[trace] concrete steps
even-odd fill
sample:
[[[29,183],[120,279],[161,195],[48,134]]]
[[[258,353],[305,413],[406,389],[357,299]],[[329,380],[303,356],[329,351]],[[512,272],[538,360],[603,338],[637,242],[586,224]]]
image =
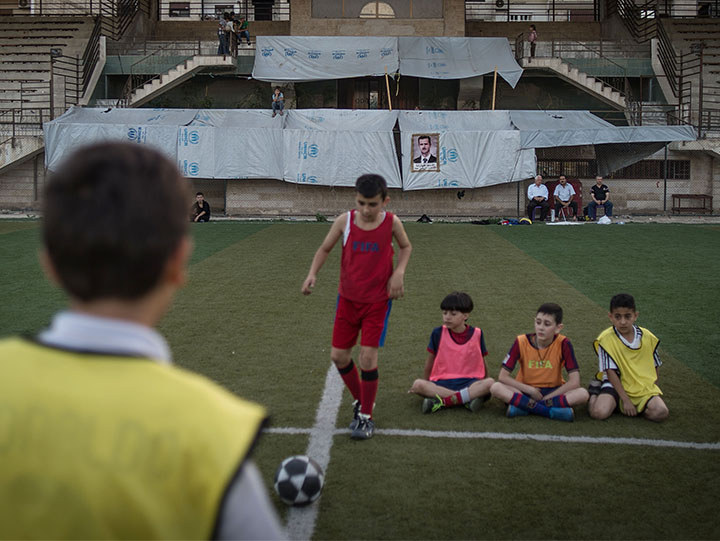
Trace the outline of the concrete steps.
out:
[[[151,100],[165,92],[177,86],[194,75],[194,74],[207,69],[218,68],[225,68],[234,70],[236,65],[235,59],[231,56],[208,56],[196,55],[150,81],[133,92],[125,105],[128,107],[137,107]]]
[[[625,96],[600,80],[585,73],[558,58],[542,57],[535,57],[531,59],[526,57],[520,60],[520,65],[526,70],[539,70],[550,71],[558,75],[563,79],[577,87],[582,89],[599,99],[614,107],[624,111],[627,107]]]

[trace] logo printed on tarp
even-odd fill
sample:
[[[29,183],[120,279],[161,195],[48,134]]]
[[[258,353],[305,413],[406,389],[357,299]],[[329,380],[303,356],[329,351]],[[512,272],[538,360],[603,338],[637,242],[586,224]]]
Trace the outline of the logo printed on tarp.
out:
[[[145,143],[147,136],[147,128],[141,127],[135,128],[129,128],[127,135],[129,140],[134,141],[138,143]]]
[[[268,57],[273,55],[274,49],[273,47],[265,47],[261,49],[261,53],[263,57]]]
[[[284,53],[286,57],[292,57],[296,55],[297,54],[297,50],[293,48],[284,48]]]
[[[300,142],[298,146],[298,159],[308,159],[308,157],[313,158],[317,158],[319,154],[319,148],[317,144],[305,142]]]
[[[445,54],[443,50],[441,48],[432,46],[427,46],[426,49],[426,54],[430,55],[433,54]]]
[[[316,176],[308,175],[304,173],[298,173],[297,176],[297,182],[300,183],[318,183],[318,180]]]
[[[440,150],[438,157],[442,166],[450,162],[455,163],[459,158],[459,154],[456,148],[448,148],[443,146]]]
[[[180,160],[180,168],[184,176],[198,176],[200,168],[198,162],[191,162],[187,160]]]
[[[332,58],[335,60],[341,60],[345,58],[346,52],[345,50],[334,50],[336,51],[332,51]]]
[[[393,53],[393,49],[391,48],[381,48],[380,52],[381,58],[383,58],[392,54]]]
[[[459,187],[460,185],[458,181],[445,178],[437,180],[437,186],[440,187]]]
[[[193,145],[197,145],[200,141],[200,133],[196,130],[192,130],[185,128],[180,131],[180,144],[183,146]]]
[[[361,50],[356,50],[356,55],[358,59],[368,58],[370,51],[367,49],[359,49]]]
[[[307,55],[309,59],[317,59],[321,57],[322,53],[321,51],[315,50],[311,50],[307,52]]]

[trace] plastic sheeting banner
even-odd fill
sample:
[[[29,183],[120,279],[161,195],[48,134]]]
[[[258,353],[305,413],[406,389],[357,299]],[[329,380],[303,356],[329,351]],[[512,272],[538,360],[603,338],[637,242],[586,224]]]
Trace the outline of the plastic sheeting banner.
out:
[[[522,75],[523,70],[516,61],[507,38],[403,37],[399,37],[400,74],[407,76],[440,79],[454,79],[474,77],[494,72],[496,66],[500,76],[514,88]]]
[[[395,73],[399,67],[397,37],[323,37],[257,36],[255,63],[252,75],[255,79],[267,81],[300,81],[321,80],[362,76],[382,75],[386,72]]]
[[[421,37],[375,37],[339,36],[334,37],[314,36],[258,36],[254,66],[252,76],[256,79],[266,81],[307,81],[382,75],[387,72],[392,74],[398,71],[403,75],[439,79],[456,79],[473,77],[490,73],[497,67],[499,73],[514,89],[524,70],[516,63],[507,38]]]

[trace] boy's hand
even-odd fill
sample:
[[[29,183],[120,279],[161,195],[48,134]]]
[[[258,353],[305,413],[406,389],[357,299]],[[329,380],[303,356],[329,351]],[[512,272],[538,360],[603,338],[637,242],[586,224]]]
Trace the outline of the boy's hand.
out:
[[[629,398],[622,398],[623,406],[623,413],[627,416],[633,417],[638,415],[637,410],[634,405]]]
[[[312,289],[314,288],[316,280],[316,277],[312,276],[308,276],[303,283],[302,288],[301,286],[301,291],[304,295],[308,295],[312,293]]]
[[[400,298],[404,295],[404,277],[402,274],[394,273],[393,274],[387,284],[387,290],[389,298],[394,300]]]
[[[527,393],[529,397],[538,402],[543,402],[544,398],[540,390],[537,388],[532,387],[530,391]]]

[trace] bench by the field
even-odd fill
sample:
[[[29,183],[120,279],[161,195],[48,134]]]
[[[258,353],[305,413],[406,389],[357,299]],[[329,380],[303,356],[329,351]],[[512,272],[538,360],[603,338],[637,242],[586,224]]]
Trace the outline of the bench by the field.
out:
[[[674,214],[678,214],[682,212],[699,213],[712,213],[712,202],[713,198],[711,195],[701,194],[672,194],[672,211]],[[683,204],[686,202],[690,204]]]

